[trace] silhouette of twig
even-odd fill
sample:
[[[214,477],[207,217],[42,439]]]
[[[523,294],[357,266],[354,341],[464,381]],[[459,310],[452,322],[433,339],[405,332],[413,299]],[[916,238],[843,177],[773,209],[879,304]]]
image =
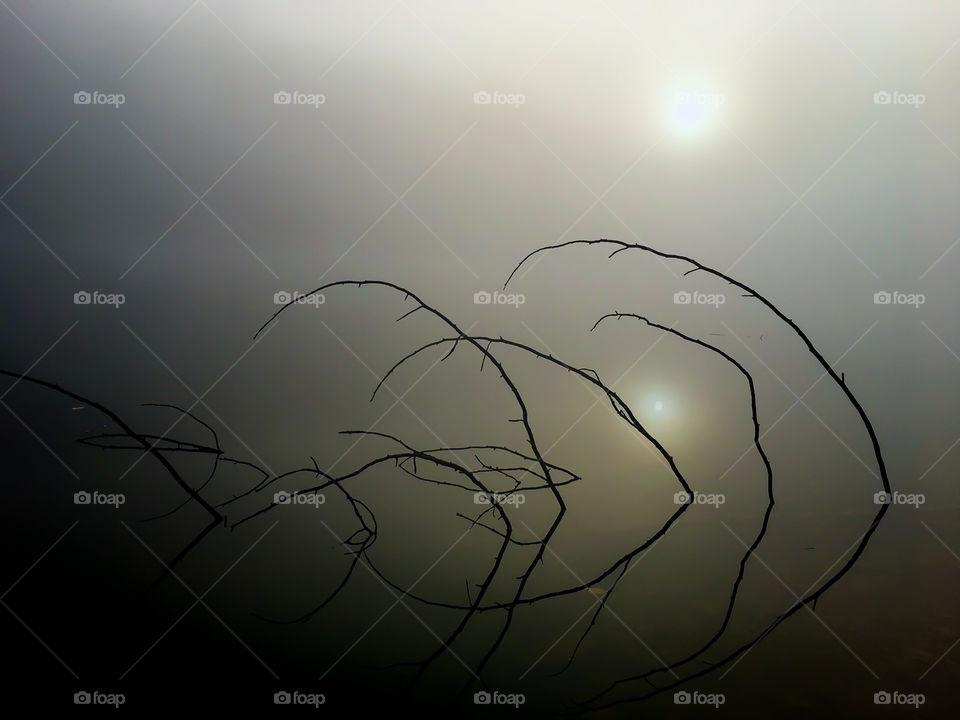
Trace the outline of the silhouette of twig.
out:
[[[636,539],[628,551],[605,562],[588,580],[527,594],[532,576],[544,565],[544,556],[568,509],[563,496],[568,485],[592,480],[547,458],[535,433],[531,406],[507,367],[507,356],[569,373],[600,392],[617,418],[653,447],[683,491],[692,497],[693,491],[670,450],[643,425],[629,405],[596,370],[576,365],[514,339],[467,333],[456,322],[408,289],[384,280],[331,281],[311,291],[311,295],[342,288],[386,290],[415,305],[395,319],[400,322],[421,310],[446,328],[437,338],[424,343],[394,362],[377,381],[370,395],[371,403],[397,370],[424,353],[439,350],[442,363],[459,351],[478,352],[480,374],[490,368],[511,397],[515,409],[506,420],[518,426],[523,436],[523,450],[500,444],[472,444],[423,448],[392,434],[369,429],[340,431],[372,445],[387,444],[386,450],[336,475],[310,456],[311,464],[277,474],[255,462],[227,456],[213,427],[185,409],[169,404],[148,405],[176,410],[210,432],[213,444],[136,431],[105,406],[53,383],[12,371],[0,370],[0,374],[52,390],[97,409],[117,425],[121,432],[104,432],[78,439],[83,445],[104,450],[135,450],[152,455],[187,495],[185,501],[151,519],[167,517],[194,501],[210,515],[211,521],[170,563],[172,569],[218,525],[234,530],[274,510],[281,502],[277,496],[240,514],[241,501],[253,501],[278,484],[303,486],[283,493],[290,496],[316,495],[332,488],[342,495],[358,525],[339,542],[351,562],[335,586],[322,598],[291,619],[257,618],[275,624],[303,623],[316,616],[344,592],[361,563],[400,597],[460,615],[437,646],[418,660],[393,665],[413,668],[416,681],[463,637],[477,616],[489,613],[503,615],[499,627],[470,666],[461,693],[477,682],[508,636],[517,610],[574,594],[595,592],[600,583],[612,579],[558,674],[569,670],[635,559],[663,538],[690,506],[682,503],[650,536]],[[371,505],[357,497],[351,485],[374,470],[393,467],[401,480],[443,488],[445,492],[483,494],[489,504],[473,517],[458,511],[454,515],[496,539],[497,550],[473,592],[466,578],[466,602],[425,596],[399,584],[380,568],[371,552],[379,538],[379,525]],[[586,713],[644,700],[724,667],[747,652],[803,607],[815,610],[817,600],[854,566],[889,507],[882,505],[844,566],[812,588],[785,612],[767,623],[760,632],[718,658],[705,658],[728,631],[750,559],[766,536],[774,504],[774,471],[763,447],[756,386],[752,375],[736,358],[716,345],[632,312],[611,312],[599,317],[589,332],[623,319],[634,320],[722,358],[742,375],[747,385],[753,430],[752,441],[765,469],[768,502],[757,533],[740,560],[723,618],[711,636],[681,658],[616,679],[565,711],[569,714]],[[795,333],[852,405],[871,440],[884,492],[891,489],[876,433],[860,403],[799,326],[759,292],[721,272],[688,257],[637,244],[599,239],[569,241],[539,248],[526,255],[508,276],[504,290],[532,256],[579,245],[613,247],[608,259],[630,250],[691,265],[684,275],[702,271],[738,288],[744,297],[756,300]],[[556,507],[541,538],[517,538],[508,499],[527,493],[551,499]],[[231,496],[214,503],[203,495],[223,467],[257,472],[254,484],[233,490]],[[180,454],[212,457],[211,470],[197,487],[190,487],[167,456]],[[491,598],[491,589],[504,572],[511,551],[526,554],[522,572],[510,580],[509,599]],[[257,337],[298,299],[281,306],[256,332]],[[614,699],[613,692],[640,682],[645,686]]]

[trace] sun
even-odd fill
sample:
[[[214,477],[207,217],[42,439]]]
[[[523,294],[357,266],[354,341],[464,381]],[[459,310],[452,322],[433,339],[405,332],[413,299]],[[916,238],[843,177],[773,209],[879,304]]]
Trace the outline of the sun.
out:
[[[675,424],[680,420],[683,410],[682,396],[678,394],[677,389],[667,382],[659,382],[655,380],[644,385],[633,388],[629,394],[632,399],[631,410],[640,422],[662,429]]]
[[[664,106],[664,117],[668,130],[676,136],[685,137],[702,135],[719,122],[722,110],[726,102],[726,96],[702,82],[685,82],[675,84],[667,94]]]

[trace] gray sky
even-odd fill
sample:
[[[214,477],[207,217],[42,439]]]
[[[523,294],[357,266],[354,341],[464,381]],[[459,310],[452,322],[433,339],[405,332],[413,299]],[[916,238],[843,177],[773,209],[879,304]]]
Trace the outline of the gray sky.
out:
[[[256,342],[253,335],[277,308],[273,296],[343,279],[384,279],[409,288],[473,333],[510,337],[601,374],[665,444],[699,491],[726,494],[728,502],[679,526],[624,592],[621,607],[673,656],[689,647],[669,629],[688,611],[701,614],[688,636],[710,636],[743,550],[765,508],[764,470],[752,448],[748,397],[742,376],[716,356],[629,319],[589,329],[604,312],[631,311],[717,344],[745,364],[757,381],[760,417],[778,486],[768,565],[798,592],[813,583],[868,526],[880,486],[867,435],[839,390],[781,322],[733,288],[652,256],[576,246],[536,259],[507,289],[524,295],[522,306],[474,304],[474,293],[498,290],[515,264],[532,249],[568,240],[612,238],[691,256],[758,289],[802,328],[851,386],[877,429],[894,489],[926,496],[923,509],[894,508],[870,549],[897,568],[870,565],[827,622],[871,664],[881,664],[896,680],[878,682],[847,654],[841,664],[863,688],[915,681],[960,631],[953,618],[902,630],[921,650],[900,663],[873,648],[878,636],[856,622],[864,602],[878,592],[894,598],[907,616],[918,608],[898,580],[912,571],[925,589],[956,587],[957,485],[960,228],[960,102],[953,82],[960,68],[960,10],[947,3],[665,3],[219,2],[192,3],[7,2],[0,10],[3,151],[0,155],[2,366],[61,383],[162,429],[175,418],[136,408],[138,402],[193,403],[233,453],[278,472],[310,462],[342,472],[385,446],[335,435],[341,429],[377,427],[425,448],[478,442],[522,444],[508,395],[471,348],[425,353],[395,375],[373,403],[366,402],[380,375],[405,353],[450,331],[422,312],[394,324],[413,305],[385,289],[335,288],[319,306],[292,307]],[[536,589],[556,587],[633,547],[674,512],[672,475],[578,378],[501,349],[531,401],[533,422],[552,461],[576,467],[586,480],[570,489],[571,515]],[[152,467],[125,474],[133,458],[106,461],[68,440],[100,425],[40,391],[21,387],[9,394],[3,443],[45,493],[141,480],[140,517],[180,497]],[[384,530],[411,539],[406,553],[385,549],[382,563],[410,582],[465,528],[448,501],[385,472],[364,482],[365,500],[382,502]],[[584,692],[637,657],[610,617],[592,667],[571,684]],[[782,610],[792,597],[758,563],[740,638]],[[436,594],[461,593],[463,568],[490,554],[491,536],[470,537],[427,582]],[[320,590],[302,577],[295,607],[245,587],[237,592],[283,616],[309,606]],[[76,509],[67,504],[44,515],[34,533],[38,552]],[[553,507],[521,507],[532,534],[545,532]],[[278,530],[287,542],[321,529],[306,515]],[[74,304],[81,291],[123,295],[122,306]],[[809,631],[798,657],[837,640],[822,629]],[[676,304],[677,293],[725,294],[723,304]],[[275,567],[267,554],[250,562],[251,578]],[[555,637],[582,611],[574,609],[540,639]],[[937,556],[929,572],[910,565],[924,553]],[[437,528],[424,530],[420,507],[435,513]],[[934,696],[950,675],[928,675]],[[739,693],[756,670],[729,686]],[[804,546],[827,548],[812,561]],[[236,557],[227,543],[216,557]]]

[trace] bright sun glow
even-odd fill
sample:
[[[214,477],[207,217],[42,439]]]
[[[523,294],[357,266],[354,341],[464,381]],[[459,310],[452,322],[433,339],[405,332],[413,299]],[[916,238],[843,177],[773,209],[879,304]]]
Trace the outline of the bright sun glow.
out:
[[[666,124],[673,134],[681,136],[692,136],[702,134],[716,124],[726,99],[724,94],[710,88],[708,83],[688,81],[683,83],[677,83],[667,94],[665,109]]]
[[[674,389],[666,384],[654,383],[645,388],[639,389],[634,398],[634,404],[632,408],[642,422],[654,423],[661,428],[678,420],[682,412],[682,404]]]

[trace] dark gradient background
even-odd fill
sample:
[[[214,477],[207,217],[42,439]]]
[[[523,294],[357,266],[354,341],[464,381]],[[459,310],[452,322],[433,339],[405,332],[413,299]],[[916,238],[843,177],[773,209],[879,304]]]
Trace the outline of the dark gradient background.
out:
[[[406,353],[451,331],[422,311],[396,323],[413,302],[385,288],[331,288],[321,306],[292,306],[254,340],[279,291],[305,291],[334,280],[383,279],[411,289],[471,333],[509,337],[601,374],[667,448],[697,491],[725,494],[723,506],[693,506],[654,547],[635,562],[569,669],[556,677],[588,622],[597,593],[581,593],[518,610],[512,631],[482,678],[489,689],[525,693],[525,712],[546,717],[617,679],[680,658],[711,636],[721,622],[740,558],[758,530],[766,504],[766,474],[753,446],[749,399],[744,378],[715,355],[632,320],[591,327],[604,312],[631,311],[715,343],[743,363],[755,378],[764,446],[774,467],[776,502],[766,538],[750,561],[728,632],[706,659],[719,657],[754,636],[847,559],[877,513],[878,469],[867,434],[847,400],[790,330],[751,298],[676,261],[582,245],[536,258],[510,283],[523,305],[476,305],[473,293],[500,288],[519,259],[537,247],[575,239],[614,238],[696,258],[758,289],[806,332],[862,403],[877,432],[893,489],[925,496],[924,504],[891,506],[857,565],[810,610],[801,610],[735,663],[684,686],[726,697],[721,708],[676,706],[671,691],[598,717],[953,716],[960,705],[960,500],[957,480],[960,436],[960,204],[960,7],[950,2],[307,2],[4,2],[0,2],[0,367],[48,380],[107,405],[140,431],[209,443],[206,429],[150,402],[187,407],[215,429],[226,452],[275,474],[317,463],[327,472],[344,473],[391,448],[386,440],[337,435],[343,429],[375,429],[420,447],[524,443],[510,395],[474,348],[434,349],[405,364],[370,403],[378,379]],[[325,693],[327,715],[354,713],[364,704],[485,718],[497,712],[454,696],[501,626],[503,613],[488,612],[412,687],[409,669],[385,666],[425,657],[461,615],[400,598],[363,566],[335,601],[305,624],[277,625],[257,618],[297,618],[332,592],[350,563],[338,542],[356,529],[350,505],[336,492],[320,507],[278,507],[232,530],[216,529],[157,587],[151,583],[209,519],[195,503],[154,523],[142,520],[182,504],[185,496],[154,459],[132,450],[98,450],[73,440],[113,429],[103,416],[51,391],[6,379],[0,384],[3,473],[3,704],[75,711],[75,691],[124,692],[124,712],[248,709],[283,714],[271,698],[280,689]],[[676,482],[652,449],[576,376],[505,348],[494,350],[521,387],[546,456],[583,476],[563,492],[569,511],[526,592],[546,592],[590,578],[650,535],[675,511]],[[380,534],[369,554],[394,583],[458,604],[487,571],[500,539],[456,516],[478,512],[469,494],[422,483],[387,465],[357,479],[350,490],[376,511]],[[542,538],[557,506],[540,492],[509,512],[524,539]],[[225,466],[202,493],[217,504],[254,486],[260,476],[243,466]],[[228,506],[230,523],[270,503],[273,490],[307,487],[303,478]],[[507,601],[532,554],[520,551],[490,593]],[[124,492],[119,509],[74,505],[75,491]],[[877,707],[877,691],[924,693],[921,709]],[[204,482],[211,460],[170,454],[192,486]],[[678,290],[726,294],[723,306],[676,305]],[[124,94],[120,107],[74,104],[78,90]],[[124,294],[120,308],[73,303],[83,290]],[[921,306],[874,304],[880,290],[924,294]],[[322,93],[317,107],[274,104],[274,92]],[[521,105],[475,104],[482,91],[520,94]],[[683,91],[723,98],[716,106],[676,106]],[[923,95],[919,105],[875,103],[883,91]]]

